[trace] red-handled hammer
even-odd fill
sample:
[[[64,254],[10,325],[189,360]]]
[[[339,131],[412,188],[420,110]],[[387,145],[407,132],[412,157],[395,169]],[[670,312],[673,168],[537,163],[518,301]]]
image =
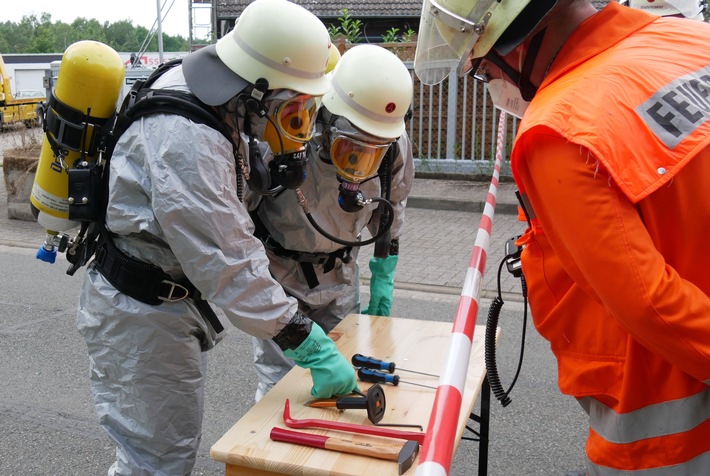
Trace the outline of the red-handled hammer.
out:
[[[419,445],[416,441],[410,440],[403,445],[390,445],[374,444],[366,442],[358,442],[337,438],[274,427],[271,431],[270,438],[275,441],[288,442],[318,448],[331,450],[389,460],[398,462],[398,474],[402,475],[411,467],[419,451]]]

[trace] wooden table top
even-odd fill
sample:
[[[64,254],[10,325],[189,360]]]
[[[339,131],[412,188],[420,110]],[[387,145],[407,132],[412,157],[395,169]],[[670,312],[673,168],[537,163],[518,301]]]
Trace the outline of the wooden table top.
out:
[[[303,404],[314,398],[309,394],[312,383],[308,370],[295,366],[265,397],[248,411],[211,449],[211,456],[214,460],[225,463],[227,475],[259,475],[280,474],[318,476],[385,475],[398,475],[398,464],[392,461],[287,443],[271,441],[269,435],[273,427],[288,428],[283,421],[284,402],[289,399],[291,417],[295,419],[312,419],[331,420],[372,426],[365,410],[340,410],[333,408],[309,408]],[[436,374],[440,373],[447,354],[453,324],[444,322],[350,314],[329,334],[345,357],[349,359],[357,353],[396,363],[397,369],[401,368]],[[426,430],[436,391],[432,389],[406,384],[403,380],[437,387],[438,378],[397,370],[401,380],[399,385],[382,384],[386,398],[386,410],[380,424],[419,424]],[[484,345],[485,326],[476,326],[468,370],[468,376],[459,418],[459,430],[456,441],[460,440],[485,378]],[[298,431],[361,442],[384,444],[404,444],[402,440],[319,429],[294,429]],[[373,384],[360,382],[360,388],[364,392]],[[404,474],[413,476],[417,462]],[[415,428],[392,428],[407,431],[419,431]]]

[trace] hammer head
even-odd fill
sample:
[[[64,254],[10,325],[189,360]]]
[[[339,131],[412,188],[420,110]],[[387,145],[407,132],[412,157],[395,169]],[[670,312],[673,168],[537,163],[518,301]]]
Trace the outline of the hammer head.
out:
[[[405,473],[412,465],[418,454],[419,450],[419,443],[413,440],[409,440],[402,448],[398,456],[398,474],[401,475]]]

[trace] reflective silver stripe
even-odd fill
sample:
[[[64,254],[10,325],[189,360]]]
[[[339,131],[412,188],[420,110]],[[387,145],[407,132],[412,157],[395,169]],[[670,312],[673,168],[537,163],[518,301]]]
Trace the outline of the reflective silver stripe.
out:
[[[706,452],[689,461],[680,464],[649,469],[632,470],[619,470],[603,466],[595,465],[587,460],[587,472],[588,476],[677,476],[700,475],[708,474],[708,468],[710,468],[710,452]]]
[[[357,112],[368,118],[379,122],[388,123],[396,123],[402,121],[401,117],[386,116],[375,113],[363,107],[357,103],[336,83],[332,83],[331,85],[340,99]]]
[[[674,80],[661,88],[642,104],[636,108],[636,112],[644,121],[653,132],[668,148],[672,149],[685,138],[693,132],[710,118],[710,65]]]
[[[590,415],[590,425],[602,438],[612,443],[625,444],[645,439],[685,432],[699,425],[710,417],[710,388],[692,396],[648,406],[632,412],[622,414],[618,414],[602,403],[590,397],[580,398],[580,403]]]
[[[261,63],[283,73],[300,78],[307,79],[317,79],[324,76],[325,72],[317,72],[315,73],[296,69],[285,65],[279,62],[274,61],[262,55],[248,45],[239,37],[235,35],[232,35],[235,41],[247,54]]]

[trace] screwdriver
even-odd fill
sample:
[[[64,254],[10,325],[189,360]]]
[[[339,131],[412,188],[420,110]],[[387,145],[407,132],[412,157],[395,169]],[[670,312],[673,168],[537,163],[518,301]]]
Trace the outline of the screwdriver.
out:
[[[385,373],[377,370],[363,368],[359,368],[357,372],[358,377],[361,381],[373,383],[389,383],[395,386],[399,385],[399,383],[404,383],[436,390],[436,387],[400,380],[399,375]]]
[[[388,362],[370,357],[363,356],[362,354],[354,354],[351,360],[352,363],[355,367],[378,370],[382,370],[391,373],[395,372],[395,362]],[[399,368],[400,371],[408,372],[435,377],[439,377],[438,375],[417,371]]]

